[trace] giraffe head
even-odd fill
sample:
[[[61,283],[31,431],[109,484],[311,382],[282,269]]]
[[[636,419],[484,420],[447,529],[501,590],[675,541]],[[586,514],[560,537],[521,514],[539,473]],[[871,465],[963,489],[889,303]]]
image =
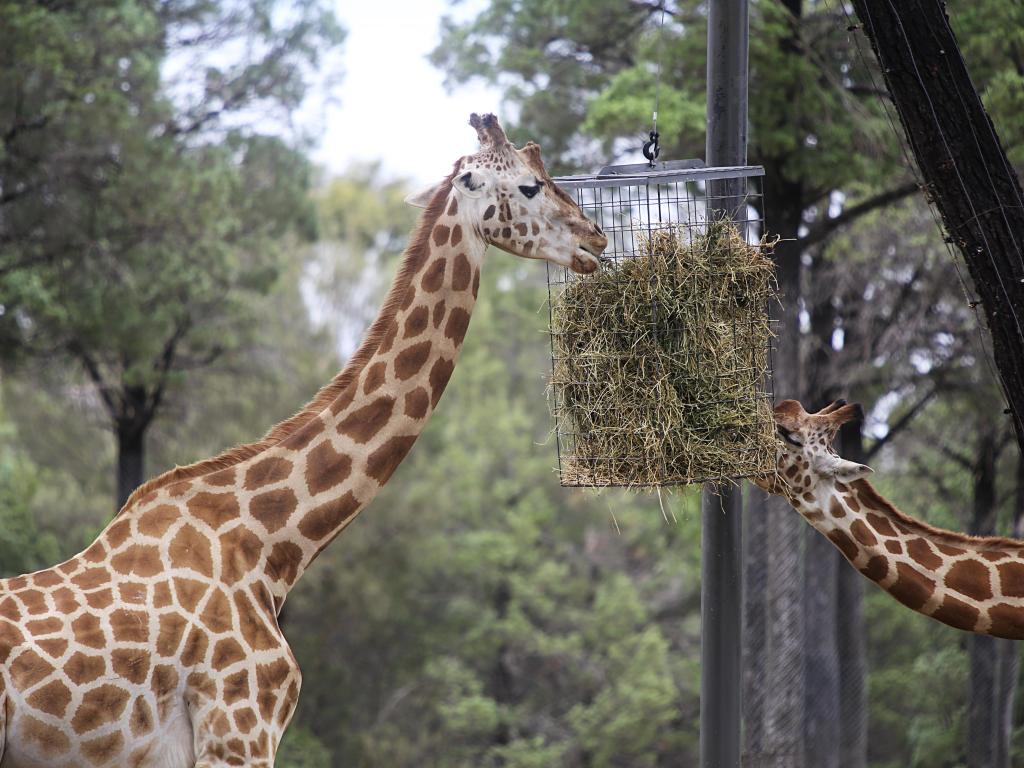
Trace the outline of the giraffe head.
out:
[[[834,488],[835,482],[850,483],[873,472],[869,467],[841,458],[831,446],[840,427],[849,421],[864,417],[861,406],[837,400],[816,413],[808,413],[796,400],[786,400],[775,406],[774,413],[778,437],[777,460],[778,474],[760,479],[755,482],[766,491],[788,497],[821,488],[827,490]]]
[[[446,193],[451,201],[446,210],[454,211],[463,227],[473,229],[487,242],[517,256],[548,261],[568,268],[578,273],[590,273],[598,269],[600,255],[607,246],[607,238],[597,224],[588,219],[573,199],[556,185],[545,169],[538,144],[530,142],[520,150],[510,143],[495,116],[491,114],[480,116],[473,113],[469,123],[476,129],[480,143],[479,151],[460,159],[449,179],[408,197],[406,202],[424,208],[438,195]]]

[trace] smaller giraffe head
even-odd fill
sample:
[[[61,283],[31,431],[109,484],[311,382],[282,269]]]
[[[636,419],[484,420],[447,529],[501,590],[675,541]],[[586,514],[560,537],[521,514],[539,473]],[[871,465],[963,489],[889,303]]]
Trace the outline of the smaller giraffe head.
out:
[[[777,460],[778,474],[757,479],[755,483],[768,492],[789,497],[807,492],[822,485],[833,486],[837,482],[849,483],[864,477],[873,471],[868,467],[842,458],[834,451],[832,444],[840,427],[851,420],[863,418],[862,406],[837,400],[816,413],[808,413],[796,400],[786,400],[775,406],[774,413],[778,437]]]
[[[588,219],[573,199],[558,187],[546,171],[538,145],[531,142],[519,150],[509,142],[496,117],[491,114],[480,116],[473,113],[469,123],[476,129],[480,143],[480,151],[460,159],[450,179],[449,199],[455,198],[447,210],[455,210],[461,224],[478,232],[487,243],[524,258],[541,259],[566,267],[578,273],[592,273],[599,267],[599,259],[607,244],[607,238],[596,223]],[[425,207],[449,184],[448,180],[406,198],[411,205]]]

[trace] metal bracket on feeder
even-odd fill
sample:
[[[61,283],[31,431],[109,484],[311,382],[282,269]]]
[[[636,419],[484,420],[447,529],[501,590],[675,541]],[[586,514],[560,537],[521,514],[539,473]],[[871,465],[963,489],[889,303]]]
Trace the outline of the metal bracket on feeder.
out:
[[[682,160],[657,161],[653,163],[639,163],[603,166],[596,174],[597,178],[605,178],[627,176],[635,176],[641,174],[646,174],[652,171],[673,171],[697,169],[706,167],[705,161],[701,159],[688,159]]]

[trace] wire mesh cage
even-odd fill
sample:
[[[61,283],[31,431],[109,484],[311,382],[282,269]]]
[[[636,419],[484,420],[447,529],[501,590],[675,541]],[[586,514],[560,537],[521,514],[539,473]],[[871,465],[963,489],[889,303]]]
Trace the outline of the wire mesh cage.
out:
[[[548,278],[552,372],[550,391],[561,484],[568,486],[659,486],[746,477],[773,470],[775,460],[774,423],[771,412],[771,323],[768,312],[775,286],[772,263],[766,252],[761,201],[756,181],[764,169],[754,166],[723,168],[689,167],[648,170],[643,166],[619,166],[592,176],[563,176],[555,180],[603,230],[608,238],[605,265],[597,273],[582,276],[548,263]]]

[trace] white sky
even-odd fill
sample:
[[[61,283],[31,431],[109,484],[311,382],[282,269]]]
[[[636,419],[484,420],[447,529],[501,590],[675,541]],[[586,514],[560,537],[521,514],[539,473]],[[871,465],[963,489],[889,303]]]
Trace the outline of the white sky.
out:
[[[481,2],[463,2],[452,10],[444,0],[335,0],[337,15],[348,32],[343,51],[344,75],[334,95],[338,103],[327,109],[320,144],[314,155],[315,161],[334,172],[341,172],[354,163],[379,159],[387,176],[409,177],[414,184],[426,185],[444,178],[457,158],[476,150],[476,136],[467,121],[471,111],[500,113],[498,90],[476,83],[460,86],[450,95],[443,89],[443,73],[425,59],[439,41],[439,22],[444,13],[457,13],[459,18],[471,16]]]

